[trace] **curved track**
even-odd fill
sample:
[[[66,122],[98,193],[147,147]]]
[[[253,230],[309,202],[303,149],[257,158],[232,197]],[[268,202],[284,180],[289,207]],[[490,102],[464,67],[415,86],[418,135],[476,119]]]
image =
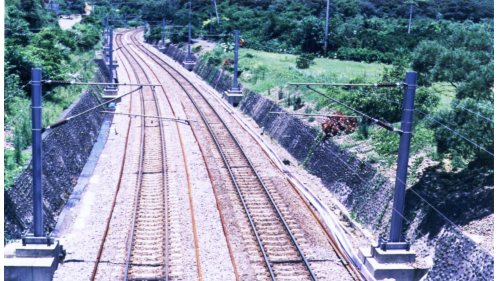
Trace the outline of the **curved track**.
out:
[[[193,84],[168,64],[145,48],[132,36],[135,46],[145,53],[177,81],[196,108],[211,136],[223,160],[249,222],[254,241],[258,244],[258,251],[250,250],[257,260],[259,255],[267,272],[261,271],[259,277],[265,279],[270,278],[274,280],[291,277],[303,280],[317,280],[315,275],[292,230],[294,226],[287,222],[286,215],[279,208],[280,202],[276,202],[272,195],[272,187],[266,186],[236,138],[223,120],[204,96]],[[293,221],[290,217],[287,221]]]
[[[164,91],[160,102],[154,87],[144,87],[140,93],[140,113],[135,101],[134,109],[142,115],[162,116],[176,115],[168,94],[165,88],[175,87],[185,115],[197,121],[195,125],[191,124],[191,130],[201,152],[212,186],[236,281],[240,280],[239,269],[243,271],[244,280],[305,280],[332,279],[325,272],[320,260],[314,260],[309,244],[287,201],[280,194],[281,185],[267,176],[261,176],[233,133],[202,92],[178,70],[142,45],[137,39],[142,32],[137,30],[129,30],[116,35],[116,41],[137,83],[161,83],[160,91]],[[122,247],[126,249],[121,280],[202,280],[202,275],[189,173],[185,150],[178,122],[176,126],[178,143],[166,145],[162,119],[141,116],[141,124],[131,125],[134,119],[130,119],[127,137],[137,138],[140,132],[140,147],[128,150],[137,159],[131,162],[137,169],[134,206],[130,216],[131,224],[126,244],[124,240],[115,239],[108,247]],[[178,156],[175,160],[168,156],[176,150],[182,150],[190,206],[183,209],[178,206],[186,203],[176,196],[176,187],[170,186],[168,167],[179,172]],[[192,246],[183,245],[188,229],[178,228],[190,207],[191,222],[186,224],[192,227],[193,235],[191,239],[195,253],[189,254],[184,251]],[[106,229],[95,267],[92,280],[96,275],[106,239],[110,239]],[[241,267],[243,251],[245,262],[253,268],[250,275],[245,266]],[[237,235],[243,240],[235,242],[234,235],[235,220],[237,225]],[[357,278],[356,273],[344,262],[352,277]],[[117,188],[118,193],[124,170],[122,165],[120,181]],[[131,83],[131,73],[125,67]],[[338,256],[342,256],[330,241]],[[227,212],[228,204],[234,212]],[[188,270],[187,262],[194,266]],[[176,107],[179,115],[183,110]],[[224,192],[218,195],[219,187]],[[110,228],[111,212],[108,224]],[[167,130],[169,134],[176,134]]]

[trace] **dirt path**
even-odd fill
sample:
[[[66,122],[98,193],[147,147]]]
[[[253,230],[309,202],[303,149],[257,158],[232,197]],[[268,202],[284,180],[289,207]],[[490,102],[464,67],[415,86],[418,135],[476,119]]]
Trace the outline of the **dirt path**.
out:
[[[70,17],[74,19],[59,19],[59,24],[62,29],[65,30],[71,29],[71,27],[75,24],[80,22],[82,18],[81,15],[71,15]]]

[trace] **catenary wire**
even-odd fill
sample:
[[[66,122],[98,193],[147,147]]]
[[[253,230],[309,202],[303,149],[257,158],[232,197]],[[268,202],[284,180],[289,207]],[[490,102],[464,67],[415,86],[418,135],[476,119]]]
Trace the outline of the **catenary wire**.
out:
[[[467,108],[459,104],[452,101],[450,101],[450,103],[463,109],[482,118],[491,122],[493,122],[495,121],[491,119],[478,113]],[[427,89],[417,86],[417,88],[422,90],[430,94],[442,99],[443,97],[437,94],[432,92]]]
[[[24,88],[32,83],[30,82],[32,81],[29,82],[20,88],[12,94],[8,96],[8,97],[4,99],[4,102],[9,99],[13,97]]]
[[[447,129],[452,132],[476,146],[482,150],[493,156],[495,155],[483,147],[477,144],[468,138],[459,133],[452,129],[447,126],[446,125],[427,114],[417,108],[414,109],[419,112],[431,120],[441,125]]]

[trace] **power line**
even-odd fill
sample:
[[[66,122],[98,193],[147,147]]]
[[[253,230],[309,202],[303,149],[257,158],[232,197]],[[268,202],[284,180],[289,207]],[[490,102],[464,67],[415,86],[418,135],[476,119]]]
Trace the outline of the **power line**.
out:
[[[13,97],[24,88],[28,85],[32,84],[31,83],[31,81],[29,82],[17,90],[17,91],[10,95],[6,98],[5,97],[4,102],[9,99]]]
[[[307,86],[307,88],[341,105],[373,121],[378,125],[390,131],[398,132],[399,134],[400,130],[395,128],[389,124],[386,123],[381,121],[353,108],[339,101],[320,92],[314,89],[309,86]]]
[[[31,103],[30,103],[24,107],[17,115],[6,124],[5,123],[5,127],[8,126],[20,117],[23,112],[31,106]],[[60,85],[58,86],[49,92],[42,96],[42,99],[51,94],[55,92],[56,89],[62,86],[63,85]]]
[[[493,156],[495,155],[483,147],[477,144],[468,138],[459,133],[445,125],[439,121],[433,118],[419,109],[417,108],[414,109],[419,112],[424,115],[424,116],[441,125],[450,131],[456,134],[474,145],[478,147],[489,154]]]
[[[5,123],[5,127],[9,126],[13,121],[17,120],[24,111],[31,106],[31,103],[30,103],[24,107],[17,115],[6,124]]]
[[[459,104],[452,101],[449,102],[465,110],[482,118],[491,122],[493,122],[495,121],[491,119],[480,114],[465,107]],[[417,86],[417,88],[421,89],[426,92],[435,96],[441,99],[443,98],[443,97],[424,88]]]
[[[358,89],[356,89],[348,87],[343,87],[350,91],[353,90],[357,91],[363,94],[368,95],[374,96],[389,102],[394,103],[400,105],[402,105],[402,103],[392,100],[388,99],[376,94],[372,93],[367,93]]]
[[[466,237],[470,236],[458,226],[454,223],[441,212],[429,202],[421,195],[413,189],[413,186],[409,186],[396,176],[396,180],[397,180],[403,184],[406,188],[406,189],[411,191],[424,202],[427,204],[435,211],[441,216],[449,223],[455,228],[463,235]],[[487,251],[483,249],[480,245],[471,239],[472,242],[477,245],[477,247],[486,253],[487,253]]]

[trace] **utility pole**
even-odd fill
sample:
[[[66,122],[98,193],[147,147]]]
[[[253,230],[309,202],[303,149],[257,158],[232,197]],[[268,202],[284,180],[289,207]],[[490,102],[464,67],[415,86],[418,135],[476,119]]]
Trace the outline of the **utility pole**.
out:
[[[410,149],[410,144],[412,133],[412,127],[416,87],[417,73],[415,72],[407,72],[405,80],[406,87],[404,92],[403,103],[403,109],[401,127],[402,134],[400,136],[397,171],[395,189],[392,217],[391,223],[389,243],[393,243],[404,242],[401,233],[402,227],[405,196],[408,164]]]
[[[189,22],[188,41],[188,55],[187,60],[188,62],[192,62],[191,55],[191,22]]]
[[[109,36],[109,15],[107,15],[106,18],[106,45],[109,45],[109,40],[108,42]]]
[[[188,54],[186,59],[183,63],[184,68],[188,69],[190,71],[194,69],[195,63],[192,59],[191,56],[191,22],[189,22],[188,37]]]
[[[146,38],[147,26],[147,22],[148,21],[144,20],[144,39],[146,42]]]
[[[412,11],[413,5],[411,5],[410,12],[410,16],[408,28],[408,34],[410,34],[411,28],[412,15]]]
[[[328,31],[329,13],[329,6],[330,0],[327,0],[326,18],[325,33],[325,38],[324,47],[325,57],[327,54],[327,45]]]
[[[105,43],[105,16],[103,13],[102,18],[102,24],[103,30],[102,35]]]
[[[213,5],[213,0],[211,0],[211,4],[210,17],[210,34],[214,33],[212,31],[212,21]]]
[[[33,215],[34,237],[43,237],[43,208],[42,175],[42,131],[41,133],[42,125],[42,85],[41,83],[42,73],[41,69],[32,69],[32,98],[32,150],[33,182]]]
[[[109,83],[114,83],[113,70],[113,30],[111,27],[110,31],[110,35],[109,50],[109,76],[110,78]]]
[[[127,29],[127,14],[124,15],[125,19],[125,29]]]
[[[164,43],[165,27],[165,18],[163,18],[162,27],[162,47],[166,46],[165,45]]]
[[[233,87],[229,90],[223,93],[223,98],[230,104],[234,106],[237,106],[243,97],[242,92],[238,86],[237,78],[238,72],[238,58],[239,36],[239,31],[235,29],[235,40],[234,61],[234,68]]]
[[[234,61],[234,75],[232,91],[239,91],[239,88],[237,83],[237,79],[238,61],[238,56],[239,38],[239,31],[237,30],[235,30],[235,42]]]

